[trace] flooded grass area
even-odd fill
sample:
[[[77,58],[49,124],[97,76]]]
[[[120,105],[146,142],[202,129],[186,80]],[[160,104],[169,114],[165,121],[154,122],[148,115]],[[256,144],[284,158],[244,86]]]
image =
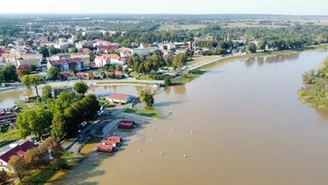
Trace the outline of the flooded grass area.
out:
[[[203,74],[207,72],[206,70],[200,70],[196,69],[191,71],[187,74],[184,76],[179,77],[181,78],[176,78],[171,80],[172,84],[172,86],[181,85],[185,84],[192,81],[193,80],[199,77]]]
[[[102,140],[102,138],[94,137],[92,138],[81,148],[80,153],[81,155],[85,157],[89,156],[98,143]]]
[[[161,114],[155,109],[138,109],[124,108],[124,112],[127,113],[134,114],[147,117],[162,119],[163,118]]]

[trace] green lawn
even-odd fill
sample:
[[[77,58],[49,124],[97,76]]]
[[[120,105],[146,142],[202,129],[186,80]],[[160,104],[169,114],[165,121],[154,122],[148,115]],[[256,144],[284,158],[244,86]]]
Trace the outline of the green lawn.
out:
[[[148,74],[144,74],[137,78],[139,80],[145,80],[152,81],[153,79],[152,80]]]
[[[133,72],[129,73],[129,77],[130,76],[134,78],[139,74],[135,71],[131,71]]]
[[[135,114],[137,115],[144,116],[148,117],[161,119],[163,118],[160,114],[156,109],[151,110],[149,109],[140,110],[138,109],[125,108],[123,109],[125,113]]]
[[[161,25],[158,29],[159,31],[168,30],[183,30],[187,29],[191,30],[194,29],[205,28],[206,26],[207,25],[197,24],[190,24],[188,25]]]
[[[1,132],[0,130],[0,147],[5,145],[9,143],[17,140],[21,138],[18,135],[18,130],[16,129],[12,129],[8,127],[5,128],[2,128]]]
[[[172,84],[172,86],[178,85],[182,85],[192,81],[193,80],[197,78],[208,71],[205,70],[193,70],[189,72],[186,76],[186,77],[181,76],[180,78],[173,79],[171,80]]]
[[[50,169],[39,169],[35,170],[32,170],[30,171],[30,175],[23,178],[23,184],[44,185],[42,184],[46,183],[57,171],[58,170]]]

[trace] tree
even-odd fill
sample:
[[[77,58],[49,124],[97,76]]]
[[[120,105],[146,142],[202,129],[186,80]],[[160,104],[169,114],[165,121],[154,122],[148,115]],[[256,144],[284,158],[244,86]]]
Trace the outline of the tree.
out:
[[[257,49],[255,44],[253,43],[249,43],[247,49],[248,51],[252,53],[256,53],[256,49]]]
[[[164,85],[166,86],[170,86],[172,83],[170,79],[171,78],[166,78],[164,81]]]
[[[123,66],[121,64],[117,64],[116,66],[116,70],[121,71],[123,71]]]
[[[74,90],[78,93],[82,95],[83,95],[87,92],[89,88],[85,82],[81,81],[76,83],[75,83],[73,87]]]
[[[127,61],[128,66],[131,67],[133,64],[133,58],[134,57],[130,56]]]
[[[92,94],[89,94],[80,101],[81,105],[82,113],[82,117],[84,120],[88,120],[92,119],[96,115],[98,110],[100,109],[99,102],[96,97],[96,96]]]
[[[153,95],[148,93],[145,91],[140,91],[139,95],[140,97],[140,101],[144,103],[146,106],[147,107],[152,107],[153,103],[154,105],[154,100]]]
[[[18,79],[19,77],[20,79],[24,76],[30,73],[29,72],[29,71],[24,69],[21,69],[17,70]]]
[[[0,71],[0,81],[3,82],[12,82],[17,80],[16,67],[13,65],[5,64],[3,68]]]
[[[70,92],[64,92],[66,91],[62,92],[61,92],[57,98],[50,106],[51,111],[55,114],[60,113],[58,114],[63,114],[65,109],[69,107],[75,102],[78,100],[74,93]]]
[[[179,54],[173,59],[172,64],[172,66],[176,68],[181,68],[186,64],[187,60],[187,56],[184,54]]]
[[[47,101],[47,100],[52,98],[52,87],[49,85],[47,85],[43,87],[42,90],[42,99],[43,101]]]
[[[79,50],[75,47],[71,48],[69,50],[70,53],[77,53],[78,51]]]
[[[42,83],[44,81],[42,77],[41,77],[37,75],[31,74],[29,75],[24,75],[26,76],[22,77],[21,82],[22,80],[22,85],[23,85],[28,88],[30,89],[32,85],[33,87],[34,85],[36,92],[37,96],[39,97],[38,89],[38,85]]]
[[[43,58],[49,57],[49,50],[45,47],[40,47],[38,50],[38,52],[42,54],[43,56]]]
[[[63,149],[60,143],[54,138],[50,137],[51,138],[48,138],[44,141],[40,147],[41,148],[45,148],[48,152],[50,149],[51,155],[54,158],[59,158],[62,154],[64,150]]]
[[[58,159],[54,159],[53,162],[52,160],[50,164],[51,168],[55,169],[56,170],[65,170],[69,169],[69,166],[66,160],[60,158],[56,158]]]
[[[47,151],[43,150],[40,148],[35,148],[31,149],[26,152],[25,151],[24,158],[25,162],[29,169],[34,169],[40,166],[47,164],[49,159]]]
[[[59,114],[55,114],[53,119],[52,122],[51,136],[58,139],[62,137],[64,134],[65,117],[61,114],[57,113]]]
[[[14,157],[11,157],[8,163],[11,167],[12,166],[15,172],[15,173],[19,179],[21,182],[22,180],[22,179],[27,172],[28,171],[28,167],[25,162],[24,158],[20,157],[16,155],[12,156]]]
[[[164,56],[164,60],[167,66],[171,66],[172,62],[174,58],[174,56],[170,54],[168,54]]]
[[[306,73],[302,74],[302,77],[303,83],[308,85],[309,84],[314,84],[315,82],[315,80],[317,76],[316,71],[313,69],[312,69],[308,72],[304,72]]]
[[[36,108],[28,109],[23,112],[23,113],[19,114],[16,121],[19,129],[19,133],[21,137],[26,137],[32,134],[36,135],[42,139],[41,137],[50,127],[52,120],[52,113],[49,109],[45,109],[42,107],[38,107]]]
[[[30,65],[29,69],[30,71],[34,71],[38,68],[34,65]]]
[[[4,171],[0,171],[0,182],[6,182],[9,178],[6,172]]]
[[[91,53],[90,51],[89,56],[89,60],[90,62],[94,62],[95,57],[92,51]]]

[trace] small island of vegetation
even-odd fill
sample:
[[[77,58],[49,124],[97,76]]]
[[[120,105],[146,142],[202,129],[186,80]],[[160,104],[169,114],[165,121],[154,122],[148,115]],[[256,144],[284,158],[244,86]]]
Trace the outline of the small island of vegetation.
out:
[[[299,99],[304,103],[308,104],[309,106],[313,106],[324,109],[328,109],[328,91],[327,93],[328,87],[328,58],[327,58],[325,59],[324,59],[321,65],[318,70],[312,69],[310,71],[306,72],[302,75],[304,86],[298,93]]]

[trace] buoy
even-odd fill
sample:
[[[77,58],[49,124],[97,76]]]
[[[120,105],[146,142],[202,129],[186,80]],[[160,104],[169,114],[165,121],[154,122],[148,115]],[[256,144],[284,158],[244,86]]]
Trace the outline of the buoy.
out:
[[[184,158],[188,157],[184,154],[183,157]]]
[[[139,152],[142,150],[138,149],[138,153]]]
[[[160,151],[160,155],[163,155],[162,151],[161,153]]]
[[[193,131],[191,131],[191,134],[193,134]]]
[[[155,130],[155,127],[153,127],[153,130]]]
[[[171,129],[172,132],[176,130],[172,129]]]

